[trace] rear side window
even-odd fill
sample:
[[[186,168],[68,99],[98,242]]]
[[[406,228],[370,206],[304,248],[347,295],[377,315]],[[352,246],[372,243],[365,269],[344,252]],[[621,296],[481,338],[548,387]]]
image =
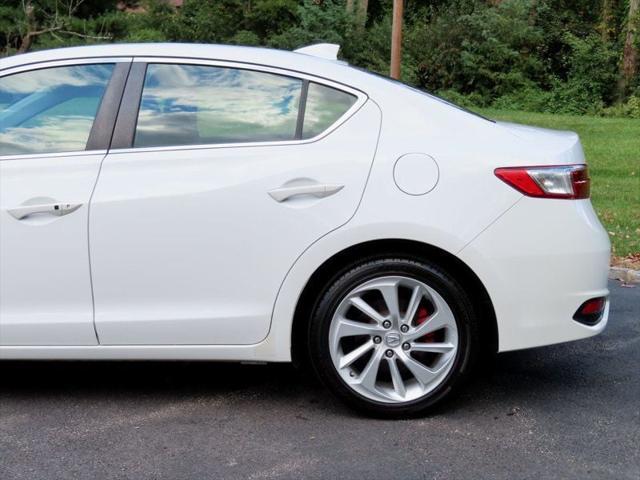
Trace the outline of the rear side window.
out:
[[[320,134],[326,130],[332,125],[355,104],[357,97],[339,90],[315,83],[310,83],[307,98],[302,138],[306,139],[314,137]]]
[[[343,116],[357,102],[357,97],[339,90],[288,76],[244,69],[212,66],[177,64],[149,64],[147,67],[133,146],[137,148],[300,140],[312,138],[324,132]],[[306,105],[300,105],[305,97]],[[307,96],[302,94],[308,87]]]
[[[164,64],[150,64],[147,70],[134,142],[134,147],[144,147],[293,140],[295,136],[302,85],[302,80],[269,73],[238,69],[206,66]]]
[[[15,74],[0,78],[0,155],[29,154],[38,154],[80,151],[85,150],[94,121],[115,64],[100,64],[48,68]]]

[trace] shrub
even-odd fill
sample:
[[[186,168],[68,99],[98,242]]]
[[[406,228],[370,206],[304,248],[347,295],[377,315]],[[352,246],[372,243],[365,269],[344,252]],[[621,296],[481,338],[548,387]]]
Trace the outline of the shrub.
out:
[[[580,103],[608,103],[612,101],[615,95],[616,84],[618,72],[617,73],[618,56],[615,50],[598,35],[593,34],[580,38],[567,32],[564,39],[571,49],[568,61],[568,75],[566,88],[569,93],[580,95]]]
[[[251,31],[245,30],[239,30],[229,41],[231,44],[249,46],[256,46],[260,45],[260,39],[257,34]]]
[[[604,116],[627,117],[636,119],[640,119],[640,95],[634,95],[629,98],[627,102],[623,103],[619,103],[605,109],[600,113]]]
[[[437,95],[455,104],[463,107],[472,109],[477,107],[481,108],[490,106],[490,103],[478,93],[462,94],[454,90],[439,90]]]
[[[409,54],[415,59],[420,86],[433,90],[455,90],[463,94],[476,93],[492,99],[525,87],[530,83],[530,79],[541,75],[545,67],[536,54],[537,47],[543,40],[543,32],[528,21],[532,3],[527,0],[505,0],[495,7],[484,3],[464,2],[454,7],[450,7],[422,21],[418,20],[407,30],[407,42]]]
[[[553,110],[551,106],[552,102],[552,96],[551,92],[543,90],[535,86],[530,86],[525,88],[502,96],[498,98],[493,102],[492,107],[505,110],[516,110],[546,112]]]
[[[347,14],[343,3],[337,0],[325,0],[320,4],[312,0],[305,0],[303,4],[298,7],[296,14],[299,22],[280,33],[267,39],[267,44],[274,47],[290,50],[311,44],[321,42],[343,44],[346,37],[353,24],[351,17]]]

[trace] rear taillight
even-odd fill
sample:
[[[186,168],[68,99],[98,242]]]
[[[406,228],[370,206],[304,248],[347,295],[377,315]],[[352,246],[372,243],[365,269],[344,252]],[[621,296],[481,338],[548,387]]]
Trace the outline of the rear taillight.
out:
[[[589,326],[595,326],[601,319],[606,307],[606,297],[597,297],[586,301],[580,306],[574,315],[572,319]]]
[[[533,197],[564,199],[584,199],[590,197],[590,180],[587,166],[583,164],[577,165],[553,166],[509,167],[495,169],[495,175],[509,185],[524,194]]]

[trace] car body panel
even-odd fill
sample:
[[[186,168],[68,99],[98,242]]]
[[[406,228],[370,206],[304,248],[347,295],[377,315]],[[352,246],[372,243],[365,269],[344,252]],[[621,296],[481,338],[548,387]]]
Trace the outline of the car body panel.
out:
[[[607,286],[610,246],[608,237],[588,200],[571,201],[523,197],[517,204],[467,246],[458,256],[471,267],[492,295],[492,302],[498,319],[500,351],[517,350],[584,338],[600,333],[607,324],[608,308],[601,321],[593,327],[576,322],[572,318],[579,306],[588,299],[609,295]]]
[[[292,322],[299,297],[312,274],[329,258],[351,246],[374,240],[405,239],[437,247],[463,260],[484,284],[496,312],[500,352],[593,336],[606,326],[606,318],[594,328],[572,321],[573,311],[589,296],[606,295],[609,241],[588,200],[574,201],[527,198],[497,178],[493,172],[500,167],[576,164],[586,161],[576,134],[489,121],[424,93],[336,62],[302,54],[265,49],[208,45],[144,44],[83,47],[36,53],[0,60],[0,76],[8,68],[30,69],[54,58],[66,62],[111,56],[136,57],[136,62],[167,59],[235,65],[326,81],[359,91],[369,99],[359,112],[317,142],[295,142],[291,144],[113,151],[104,163],[91,214],[91,253],[96,299],[96,324],[102,345],[66,346],[0,347],[0,358],[98,358],[290,361]],[[342,183],[333,173],[358,170],[355,186],[319,203],[278,215],[283,209],[266,193],[295,177],[322,177],[323,182]],[[436,162],[437,178],[424,178],[427,194],[406,195],[393,179],[398,159],[408,154],[419,154]],[[295,171],[286,172],[271,159],[274,171],[261,164],[256,156],[273,152]],[[361,141],[367,143],[352,170],[340,162]],[[232,266],[255,267],[256,275],[234,272]],[[175,157],[188,150],[191,157],[178,168]],[[306,166],[292,167],[295,155],[310,161]],[[175,291],[182,301],[169,306],[166,300]],[[209,274],[213,269],[228,272],[224,280]],[[234,234],[226,239],[211,237],[220,230]],[[257,226],[243,223],[255,210]],[[365,110],[377,111],[377,126],[372,114],[362,121]],[[299,219],[306,208],[315,219]],[[264,271],[273,266],[274,274],[265,281]],[[166,228],[167,218],[179,226],[173,230]],[[223,320],[214,324],[201,321],[213,317]],[[238,166],[233,160],[249,161],[249,166]],[[248,252],[246,260],[239,257],[243,247]],[[213,187],[203,179],[215,178]],[[349,195],[345,205],[336,201]]]
[[[91,252],[97,331],[101,344],[251,344],[264,340],[269,330],[274,299],[287,271],[298,256],[319,237],[347,222],[358,207],[374,156],[380,124],[380,113],[376,105],[369,101],[337,130],[315,142],[297,144],[174,149],[170,148],[114,151],[104,160],[91,211]],[[268,192],[292,182],[340,185],[341,190],[327,197],[302,196],[278,203]]]
[[[18,159],[0,161],[0,345],[92,345],[97,343],[93,322],[93,309],[88,251],[88,205],[105,152],[77,155],[22,156]],[[47,204],[63,202],[83,205],[72,214],[60,217],[38,215],[19,221],[10,214],[11,209],[27,204]]]
[[[88,253],[88,214],[91,196],[99,174],[100,164],[106,154],[106,144],[89,151],[5,155],[0,157],[0,345],[97,345],[93,318],[93,304]],[[56,67],[79,66],[89,64],[115,64],[104,88],[104,98],[118,98],[118,89],[124,84],[113,80],[122,80],[131,58],[109,56],[87,60],[65,60],[54,56],[33,66],[28,63],[29,55],[24,55],[19,60],[26,66],[12,60],[0,63],[0,76],[5,77],[30,71]],[[51,108],[58,103],[48,103],[53,99],[37,96],[19,113],[24,122],[43,108]],[[74,214],[51,215],[42,211],[19,219],[14,212],[26,209],[39,211],[55,205],[65,205],[65,212]],[[98,109],[96,116],[100,122],[113,111],[105,106]],[[56,137],[65,140],[64,126],[55,124]],[[19,133],[16,137],[18,144],[30,136]],[[88,139],[95,140],[91,131]],[[66,101],[63,95],[58,101]]]

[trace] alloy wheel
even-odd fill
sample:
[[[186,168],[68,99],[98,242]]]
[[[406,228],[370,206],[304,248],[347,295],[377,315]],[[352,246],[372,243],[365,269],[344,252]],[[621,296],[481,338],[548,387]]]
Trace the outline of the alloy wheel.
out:
[[[332,318],[329,333],[330,354],[334,366],[342,379],[352,390],[371,400],[387,403],[403,403],[418,399],[426,395],[443,382],[453,365],[458,349],[458,328],[451,308],[440,294],[424,283],[411,277],[399,276],[384,276],[367,281],[349,292],[339,304]]]

